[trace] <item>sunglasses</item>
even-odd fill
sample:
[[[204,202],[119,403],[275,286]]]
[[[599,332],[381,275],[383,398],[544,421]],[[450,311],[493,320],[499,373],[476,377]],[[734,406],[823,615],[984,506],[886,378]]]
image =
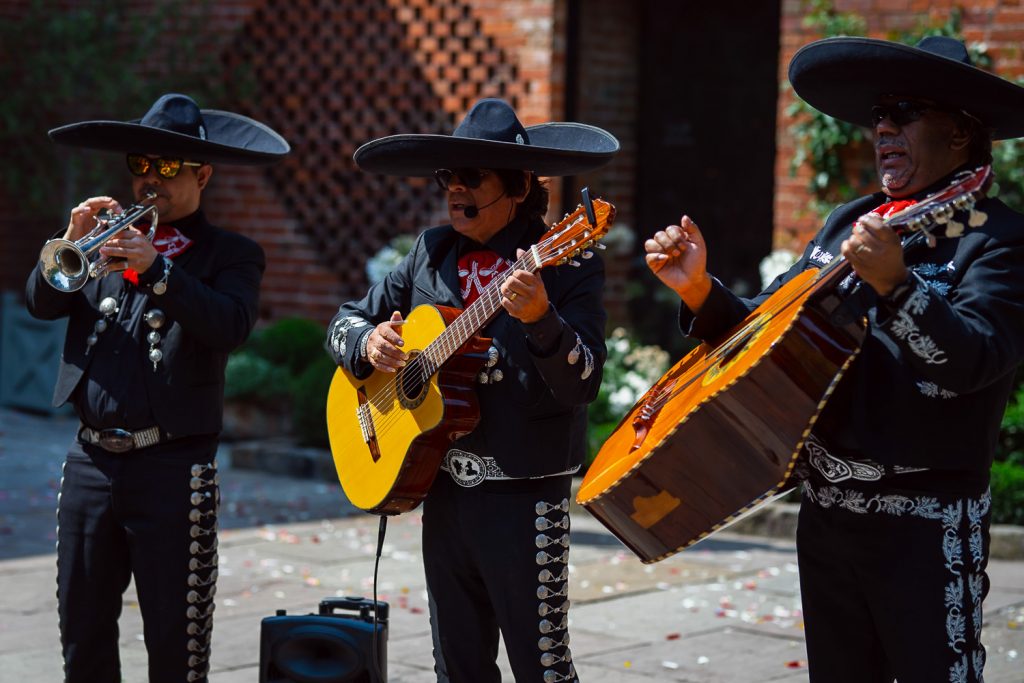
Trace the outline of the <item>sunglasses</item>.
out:
[[[169,179],[176,177],[184,165],[196,167],[205,165],[201,162],[187,161],[181,159],[160,157],[153,159],[141,154],[128,154],[126,158],[128,168],[133,175],[140,177],[145,176],[154,165],[158,175],[164,178]]]
[[[490,170],[474,168],[465,168],[463,169],[437,169],[434,173],[435,180],[441,189],[449,191],[451,183],[457,179],[469,189],[475,189],[479,188],[484,178],[491,173]]]
[[[942,110],[934,105],[908,100],[902,100],[888,104],[872,106],[870,111],[872,126],[875,127],[887,118],[898,126],[903,126],[921,119],[925,111],[932,110]]]

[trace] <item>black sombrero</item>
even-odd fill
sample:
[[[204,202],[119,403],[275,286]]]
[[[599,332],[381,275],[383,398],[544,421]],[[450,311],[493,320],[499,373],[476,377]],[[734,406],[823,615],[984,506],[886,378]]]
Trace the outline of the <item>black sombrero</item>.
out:
[[[854,37],[829,38],[811,43],[798,50],[790,63],[789,79],[796,93],[813,107],[832,117],[871,128],[870,108],[883,96],[892,95],[926,98],[968,112],[993,130],[993,139],[1006,139],[1024,136],[1024,88],[974,66],[963,43],[950,37],[925,37],[915,47],[877,39]]]
[[[99,120],[73,123],[50,130],[49,137],[58,144],[115,152],[166,155],[214,163],[249,165],[273,163],[289,153],[290,148],[286,140],[268,126],[244,115],[218,110],[201,110],[192,99],[184,95],[171,93],[161,96],[141,119],[124,122]]]
[[[568,122],[555,122],[524,127],[509,104],[499,99],[482,99],[475,104],[451,135],[431,134],[405,134],[388,136],[371,141],[358,148],[353,157],[362,170],[390,175],[428,177],[438,168],[490,168],[528,170],[545,177],[571,175],[597,168],[609,162],[619,149],[619,143],[615,137],[603,129],[583,124]]]

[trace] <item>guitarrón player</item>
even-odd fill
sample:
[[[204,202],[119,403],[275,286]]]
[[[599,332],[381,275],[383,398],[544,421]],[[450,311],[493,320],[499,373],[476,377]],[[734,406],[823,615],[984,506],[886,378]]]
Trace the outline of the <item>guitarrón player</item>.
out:
[[[648,267],[681,297],[680,326],[685,333],[713,343],[793,275],[843,257],[856,271],[840,288],[867,319],[868,331],[860,354],[847,371],[819,419],[807,447],[809,464],[797,540],[810,678],[814,683],[982,682],[986,651],[981,643],[982,602],[988,590],[989,473],[1000,423],[1024,349],[1024,218],[993,198],[983,199],[969,218],[957,215],[946,227],[952,235],[929,244],[920,236],[905,240],[883,224],[882,219],[956,180],[956,174],[991,162],[991,140],[1024,136],[1024,89],[973,67],[962,42],[933,36],[912,47],[875,39],[839,38],[815,42],[799,50],[790,65],[789,78],[797,94],[827,115],[872,128],[881,191],[837,208],[808,246],[801,260],[752,301],[738,298],[706,272],[706,242],[689,216],[655,234],[645,245]]]

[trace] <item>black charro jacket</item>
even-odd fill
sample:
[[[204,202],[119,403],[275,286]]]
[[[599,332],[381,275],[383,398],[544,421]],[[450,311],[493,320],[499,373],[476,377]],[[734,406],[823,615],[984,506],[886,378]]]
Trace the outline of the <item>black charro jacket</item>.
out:
[[[174,260],[163,295],[154,294],[151,287],[163,273],[163,255],[140,278],[139,292],[148,297],[146,309],[160,308],[168,318],[161,329],[163,358],[154,372],[151,363],[145,373],[145,391],[153,417],[169,438],[220,433],[222,425],[224,374],[228,354],[246,339],[257,320],[259,287],[266,261],[261,247],[249,238],[210,225],[201,211],[173,224],[195,243]],[[101,315],[98,303],[107,296],[118,298],[124,287],[132,287],[117,273],[89,281],[81,290],[71,293],[60,292],[45,282],[38,265],[27,280],[26,294],[28,310],[37,318],[50,320],[68,316],[68,326],[53,401],[57,407],[77,395],[75,391],[94,356],[87,353],[86,340]],[[146,363],[149,346],[145,339],[149,329],[140,319],[133,330],[138,358],[123,361]]]
[[[598,395],[606,352],[604,337],[606,315],[602,305],[604,267],[598,256],[581,261],[581,267],[557,266],[540,271],[552,306],[546,318],[527,326],[502,311],[482,330],[499,352],[498,365],[505,378],[500,382],[476,385],[481,417],[476,429],[452,445],[479,455],[492,457],[509,477],[540,476],[564,471],[583,462],[586,450],[586,405]],[[360,339],[397,310],[404,316],[417,306],[430,303],[463,309],[457,265],[460,250],[477,245],[447,225],[426,230],[420,235],[409,255],[381,282],[371,287],[364,299],[343,304],[329,326],[327,347],[337,363],[361,377],[372,371],[369,364],[357,359]],[[516,219],[483,246],[514,263],[517,248],[527,249],[543,235],[545,225]],[[591,361],[589,374],[585,372],[588,356]]]
[[[1024,218],[997,199],[982,199],[977,207],[989,215],[987,222],[957,238],[939,239],[935,247],[912,250],[906,255],[913,289],[893,306],[881,300],[867,284],[860,287],[869,327],[861,351],[841,380],[814,429],[815,434],[834,455],[886,464],[969,472],[985,480],[994,455],[1001,419],[1014,382],[1015,369],[1024,357]],[[696,318],[683,305],[679,316],[682,330],[700,339],[716,339],[794,275],[808,268],[821,267],[840,255],[840,244],[850,235],[854,220],[889,200],[878,192],[837,208],[807,247],[801,259],[753,300],[739,299],[717,281]]]

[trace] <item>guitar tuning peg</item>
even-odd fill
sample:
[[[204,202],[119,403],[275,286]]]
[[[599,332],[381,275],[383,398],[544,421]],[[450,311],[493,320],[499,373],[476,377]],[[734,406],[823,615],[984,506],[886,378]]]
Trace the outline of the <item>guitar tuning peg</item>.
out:
[[[572,266],[573,267],[580,267],[581,263],[575,260],[571,259],[568,261],[568,265]]]
[[[599,250],[603,250],[607,249],[606,245],[603,244],[603,243],[597,242],[593,244],[593,247]]]
[[[946,232],[945,236],[951,238],[963,236],[965,229],[964,224],[954,220],[950,219],[946,225]]]
[[[593,257],[593,252],[589,250],[584,250],[581,255],[583,259],[589,259]]]
[[[979,210],[972,208],[968,221],[968,225],[973,228],[979,227],[985,224],[988,218],[987,214]]]

